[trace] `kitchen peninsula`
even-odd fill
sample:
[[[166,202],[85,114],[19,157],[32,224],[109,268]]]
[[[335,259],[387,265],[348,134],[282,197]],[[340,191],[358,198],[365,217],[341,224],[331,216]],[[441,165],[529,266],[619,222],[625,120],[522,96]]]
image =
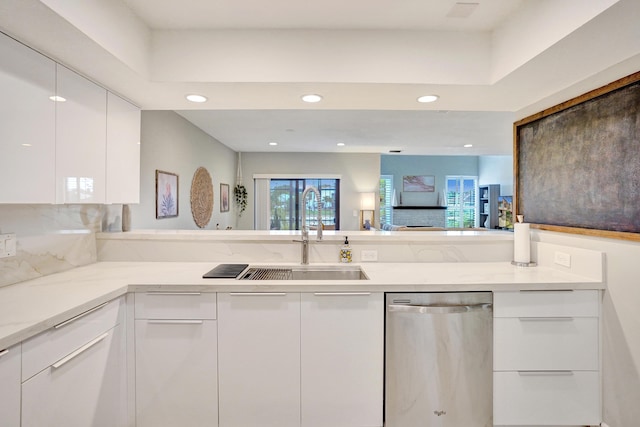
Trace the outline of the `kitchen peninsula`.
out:
[[[278,409],[278,425],[298,425],[300,419],[318,419],[318,398],[367,396],[364,402],[351,401],[343,411],[335,411],[335,417],[358,417],[369,424],[382,426],[383,297],[385,292],[492,291],[502,307],[508,307],[509,298],[524,290],[523,296],[534,301],[542,297],[551,308],[558,297],[563,301],[587,298],[597,311],[600,291],[604,289],[602,252],[534,242],[531,247],[538,267],[524,268],[511,265],[513,234],[502,232],[348,232],[356,263],[368,278],[364,280],[291,280],[247,281],[232,279],[203,279],[202,275],[221,263],[242,263],[261,266],[299,266],[300,248],[296,232],[217,231],[148,231],[97,234],[98,262],[63,272],[0,288],[0,349],[9,348],[9,354],[22,354],[23,375],[15,377],[13,398],[22,396],[23,426],[37,425],[40,419],[29,415],[37,405],[39,393],[61,392],[64,385],[53,373],[64,378],[62,367],[79,375],[85,359],[119,368],[104,389],[108,397],[128,383],[129,395],[137,394],[137,402],[126,411],[127,403],[118,398],[109,401],[110,413],[118,414],[112,425],[169,425],[181,410],[169,410],[190,400],[196,406],[189,413],[192,420],[219,419],[219,425],[251,425],[251,411],[238,411],[235,401],[249,408],[264,400],[264,393],[276,387],[284,399],[256,412]],[[509,366],[497,365],[494,416],[511,424],[527,421],[515,419],[507,409],[528,400],[510,401],[514,385]],[[339,267],[337,252],[346,232],[327,232],[320,243],[310,237],[310,265]],[[599,418],[599,371],[595,368],[587,377],[589,384],[585,402],[595,409],[589,420]],[[335,361],[361,360],[359,367],[333,366],[327,357],[314,357],[323,348],[339,356]],[[327,382],[342,381],[342,396],[312,372],[326,371]],[[553,263],[556,251],[571,257],[570,268]],[[66,407],[59,402],[43,411],[55,418]],[[235,388],[245,375],[251,375],[253,389]],[[66,356],[59,344],[74,337],[68,349],[77,349]],[[91,392],[82,392],[82,399],[93,405]],[[500,323],[508,322],[510,314],[502,309]],[[343,346],[355,336],[360,337],[356,346]],[[81,389],[85,384],[77,379],[72,390]],[[35,355],[47,355],[51,360],[33,359]],[[500,355],[509,349],[499,341]],[[340,372],[340,378],[332,379],[330,372]],[[84,330],[86,343],[76,336]],[[75,378],[96,379],[91,374]],[[279,334],[268,333],[275,326]],[[270,370],[259,368],[268,362]],[[316,303],[325,308],[317,312]]]

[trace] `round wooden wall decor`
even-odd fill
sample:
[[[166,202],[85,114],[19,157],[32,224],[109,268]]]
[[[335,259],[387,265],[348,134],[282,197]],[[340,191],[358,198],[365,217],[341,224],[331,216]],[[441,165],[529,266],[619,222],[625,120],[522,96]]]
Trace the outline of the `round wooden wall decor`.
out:
[[[191,188],[190,198],[192,215],[196,224],[199,228],[204,228],[210,221],[213,209],[213,202],[214,198],[212,180],[210,175],[206,169],[200,166],[196,171],[193,177]]]

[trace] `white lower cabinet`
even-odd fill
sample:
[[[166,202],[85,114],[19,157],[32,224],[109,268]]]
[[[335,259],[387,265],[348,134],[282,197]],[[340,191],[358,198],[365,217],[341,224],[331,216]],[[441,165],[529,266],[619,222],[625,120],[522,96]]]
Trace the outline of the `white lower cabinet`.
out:
[[[384,319],[384,299],[382,293],[357,292],[319,292],[301,294],[301,403],[302,427],[329,427],[382,426],[383,411]]]
[[[217,364],[217,333],[215,301],[217,296],[212,293],[183,292],[141,293],[135,295],[135,333],[136,427],[217,426],[218,417]]]
[[[599,291],[593,290],[574,291],[494,292],[494,425],[554,426],[597,425],[601,422],[601,407],[599,299]]]
[[[20,427],[21,374],[21,355],[20,344],[6,349],[0,349],[0,418],[3,427]]]
[[[123,325],[119,324],[76,349],[26,381],[22,385],[22,427],[64,426],[71,427],[103,426],[109,427],[126,425],[126,389],[123,375],[125,371],[123,364],[125,360],[124,336]]]
[[[219,397],[219,427],[296,427],[300,425],[300,293],[264,293],[218,293]]]
[[[355,292],[321,293],[279,293],[278,292],[218,294],[220,427],[264,427],[268,426],[289,427],[327,427],[382,426],[383,386],[384,303],[382,293]]]

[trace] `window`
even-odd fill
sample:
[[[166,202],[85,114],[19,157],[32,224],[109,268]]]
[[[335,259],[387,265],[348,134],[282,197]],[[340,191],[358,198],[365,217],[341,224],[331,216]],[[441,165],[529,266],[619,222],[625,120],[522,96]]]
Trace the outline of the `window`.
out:
[[[379,189],[380,199],[380,224],[392,224],[393,210],[393,175],[382,175],[380,178],[380,185]]]
[[[321,209],[322,222],[324,226],[339,229],[339,179],[317,179],[270,179],[269,185],[270,203],[270,221],[269,230],[300,230],[301,224],[300,199],[305,188],[309,186],[314,186],[320,191],[322,206],[318,207],[315,195],[308,193],[306,200],[306,224],[311,227],[317,227],[318,209]]]
[[[477,177],[463,176],[447,176],[446,179],[447,216],[446,227],[455,228],[467,228],[476,227],[477,193]]]

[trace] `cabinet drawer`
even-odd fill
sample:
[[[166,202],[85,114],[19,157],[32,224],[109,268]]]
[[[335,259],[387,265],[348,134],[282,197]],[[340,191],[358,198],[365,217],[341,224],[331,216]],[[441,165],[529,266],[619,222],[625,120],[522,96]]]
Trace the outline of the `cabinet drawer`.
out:
[[[599,329],[598,318],[568,317],[560,318],[494,318],[494,370],[599,370]]]
[[[494,317],[556,317],[560,316],[593,317],[599,316],[599,290],[578,290],[576,291],[528,291],[494,292]]]
[[[598,425],[601,421],[599,382],[598,372],[498,372],[494,373],[494,425],[530,425],[534,426],[553,425]]]
[[[26,380],[93,339],[120,323],[124,314],[124,298],[119,298],[98,306],[60,324],[24,342],[22,346],[22,381]]]
[[[135,293],[135,319],[216,319],[216,293],[186,292],[147,292],[147,293]]]
[[[0,420],[3,427],[20,427],[20,422],[21,369],[21,353],[20,344],[6,349],[0,349]]]
[[[124,355],[124,345],[122,332],[123,324],[105,332],[76,351],[26,381],[22,385],[22,427],[60,426],[71,427],[121,427],[125,425],[124,417],[126,405],[122,373],[125,367],[120,362],[119,355]]]

